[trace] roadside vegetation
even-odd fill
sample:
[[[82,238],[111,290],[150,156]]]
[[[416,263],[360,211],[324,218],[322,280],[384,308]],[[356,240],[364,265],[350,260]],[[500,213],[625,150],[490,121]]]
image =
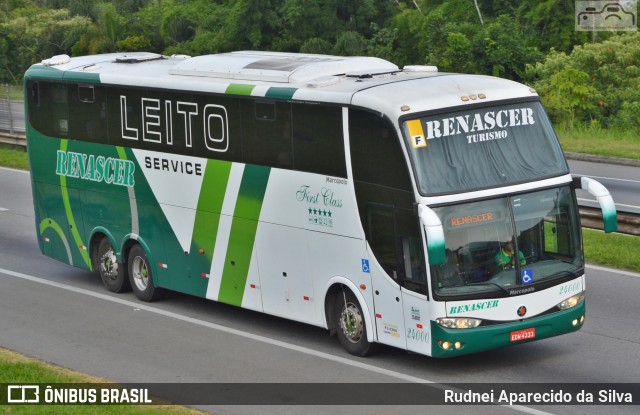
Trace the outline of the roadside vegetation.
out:
[[[103,379],[93,377],[50,364],[37,359],[29,358],[8,350],[0,348],[0,384],[23,384],[42,383],[46,384],[61,383],[111,383]],[[63,413],[69,415],[99,414],[128,415],[156,414],[183,415],[198,415],[202,412],[179,406],[157,405],[56,405],[8,405],[0,407],[0,414],[40,414]]]
[[[606,234],[601,231],[583,228],[583,237],[585,258],[587,262],[608,266],[620,269],[625,269],[637,272],[640,272],[640,257],[637,252],[640,252],[640,237],[637,236],[615,233]]]
[[[608,129],[597,129],[581,127],[567,128],[555,125],[556,131],[559,137],[563,150],[567,152],[571,152],[588,154],[605,157],[622,158],[640,160],[640,133],[633,130],[624,131]]]
[[[403,66],[409,64],[436,65],[442,71],[492,75],[527,83],[538,91],[556,127],[565,150],[604,156],[640,159],[640,32],[582,32],[575,29],[575,3],[552,0],[524,0],[517,2],[502,0],[401,0],[378,2],[371,0],[354,1],[338,0],[225,0],[213,2],[204,0],[121,0],[92,2],[84,0],[12,0],[0,7],[0,84],[15,85],[19,91],[24,72],[31,65],[58,54],[80,55],[124,51],[144,51],[160,53],[198,55],[246,49],[329,54],[377,56]]]
[[[27,153],[24,149],[15,149],[8,146],[2,146],[0,143],[0,166],[24,170],[29,170],[28,158]]]

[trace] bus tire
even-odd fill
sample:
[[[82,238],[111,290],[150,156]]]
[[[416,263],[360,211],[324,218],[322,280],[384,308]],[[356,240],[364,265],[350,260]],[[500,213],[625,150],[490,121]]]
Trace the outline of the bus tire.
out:
[[[95,262],[102,281],[104,285],[109,291],[117,293],[125,292],[131,290],[129,279],[126,272],[125,264],[118,262],[116,253],[108,237],[104,236],[100,241],[96,253],[96,258]]]
[[[347,352],[354,355],[363,357],[369,355],[373,350],[373,344],[367,340],[366,318],[358,301],[354,294],[349,289],[344,289],[336,294],[335,304],[336,331],[340,342]]]
[[[147,302],[152,302],[161,298],[164,294],[164,290],[156,286],[153,279],[152,270],[147,256],[145,251],[139,244],[135,244],[131,249],[128,256],[128,272],[131,286],[136,297],[141,300]]]

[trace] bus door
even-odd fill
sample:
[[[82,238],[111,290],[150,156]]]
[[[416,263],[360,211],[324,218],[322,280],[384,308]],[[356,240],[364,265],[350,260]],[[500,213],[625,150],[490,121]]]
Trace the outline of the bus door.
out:
[[[407,349],[423,354],[431,355],[431,334],[430,319],[431,311],[429,307],[427,292],[427,281],[422,238],[415,236],[403,236],[402,241],[402,253],[405,266],[405,278],[402,290],[402,297],[405,327],[405,335],[407,343]]]
[[[400,283],[404,278],[404,268],[401,251],[401,239],[397,234],[397,209],[392,206],[369,204],[366,208],[366,228],[368,247],[371,252],[370,269],[374,293],[374,306],[378,342],[406,349],[406,343],[401,289]]]

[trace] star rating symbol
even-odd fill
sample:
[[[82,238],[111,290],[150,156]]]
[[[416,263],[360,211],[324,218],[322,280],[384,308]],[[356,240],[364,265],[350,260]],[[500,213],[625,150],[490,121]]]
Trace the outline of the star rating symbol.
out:
[[[308,207],[308,214],[310,215],[314,215],[326,217],[332,217],[333,213],[329,210],[320,209]]]

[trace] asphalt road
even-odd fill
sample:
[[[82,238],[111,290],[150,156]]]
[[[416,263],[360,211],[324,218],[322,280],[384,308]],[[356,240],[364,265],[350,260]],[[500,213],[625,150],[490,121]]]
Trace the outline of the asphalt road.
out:
[[[38,252],[28,173],[0,169],[0,346],[59,365],[118,382],[175,382],[179,383],[244,382],[331,383],[352,382],[561,383],[604,383],[615,389],[614,383],[640,383],[640,275],[592,266],[587,267],[587,317],[584,328],[577,333],[451,360],[438,360],[383,346],[376,355],[366,358],[356,358],[347,354],[325,330],[184,295],[176,295],[154,304],[141,303],[130,293],[118,295],[105,291],[98,275],[73,268],[43,256]],[[364,414],[377,413],[412,414],[432,411],[445,414],[599,414],[637,414],[638,406],[448,406],[444,407],[388,406],[371,407],[353,406],[212,406],[202,408],[218,414],[296,414],[302,412],[310,414]]]
[[[619,212],[627,212],[640,214],[640,167],[635,167],[582,161],[572,160],[568,160],[570,170],[573,175],[581,175],[588,176],[602,183],[609,191],[613,197],[616,207]],[[594,197],[590,195],[585,191],[579,190],[577,194],[579,204],[591,207],[599,207]]]

